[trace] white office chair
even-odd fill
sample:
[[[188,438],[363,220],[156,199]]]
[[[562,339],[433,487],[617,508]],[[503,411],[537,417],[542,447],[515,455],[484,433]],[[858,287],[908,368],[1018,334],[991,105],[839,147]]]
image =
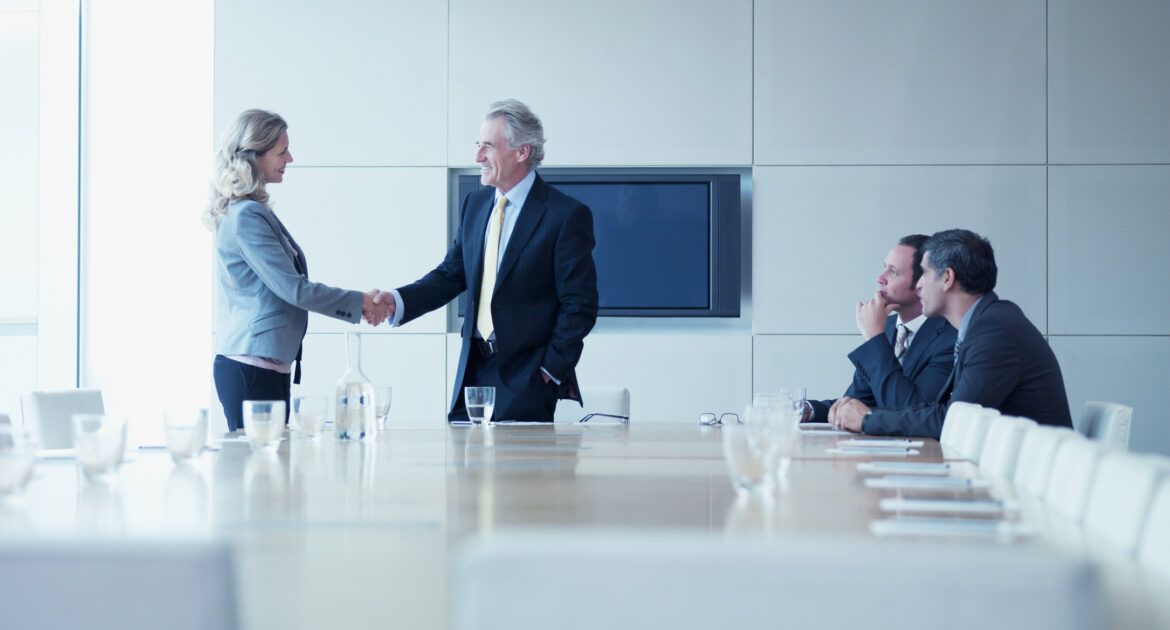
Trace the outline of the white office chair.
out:
[[[785,538],[768,541],[753,539],[728,540],[704,535],[621,531],[545,531],[499,532],[459,551],[453,565],[453,627],[459,630],[509,629],[514,630],[604,628],[614,630],[735,628],[741,630],[860,628],[879,630],[1096,629],[1104,627],[1104,610],[1096,568],[1090,560],[1039,547],[971,546],[848,539]],[[582,600],[581,588],[588,589],[588,601]]]
[[[1042,497],[1046,489],[1056,452],[1062,442],[1067,439],[1078,437],[1075,432],[1067,428],[1047,426],[1038,426],[1025,432],[1021,443],[1016,466],[1013,476],[1013,482],[1018,488],[1035,497]]]
[[[148,541],[21,540],[11,539],[0,542],[0,590],[4,599],[2,625],[12,628],[89,628],[97,630],[152,630],[163,627],[173,630],[231,629],[239,627],[235,596],[237,591],[229,550],[225,544]]]
[[[969,426],[970,419],[983,412],[983,407],[974,403],[962,402],[952,402],[948,408],[945,417],[939,440],[943,446],[957,450],[959,442]]]
[[[1045,503],[1054,511],[1073,523],[1078,523],[1082,521],[1092,480],[1103,449],[1096,443],[1079,436],[1064,440],[1057,449],[1044,496]]]
[[[24,428],[36,437],[41,448],[50,449],[72,448],[72,434],[71,415],[81,413],[104,413],[101,390],[78,390],[36,391],[21,396],[21,403]]]
[[[587,422],[591,421],[595,418],[600,421],[628,423],[630,418],[631,398],[629,389],[618,387],[599,387],[595,388],[582,388],[582,396],[584,407],[579,406],[575,401],[567,400],[560,400],[555,411],[554,422],[577,422],[583,419]]]
[[[1086,403],[1076,428],[1081,433],[1089,438],[1123,450],[1128,450],[1129,438],[1133,411],[1132,407],[1114,403],[1094,401]]]
[[[984,476],[1008,479],[1013,477],[1019,457],[1021,443],[1026,432],[1036,427],[1037,422],[1025,418],[1006,416],[992,418],[983,446],[978,465],[980,471]]]
[[[973,405],[974,409],[965,406],[954,419],[957,425],[948,436],[950,443],[943,445],[957,451],[965,459],[977,464],[980,459],[987,434],[993,420],[1000,415],[999,410]],[[944,421],[944,428],[952,419],[949,407],[947,417]],[[952,408],[961,403],[952,403]]]
[[[1165,579],[1170,580],[1170,479],[1164,479],[1153,495],[1138,549],[1137,557],[1141,564],[1158,573]]]
[[[1138,455],[1107,450],[1100,460],[1089,495],[1084,518],[1084,529],[1090,535],[1123,554],[1131,554],[1136,551],[1154,491],[1165,478],[1170,477],[1170,464],[1160,457],[1148,455]]]

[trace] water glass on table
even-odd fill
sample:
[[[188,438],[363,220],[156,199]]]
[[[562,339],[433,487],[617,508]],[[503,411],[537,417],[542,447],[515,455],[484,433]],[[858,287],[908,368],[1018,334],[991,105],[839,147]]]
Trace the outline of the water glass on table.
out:
[[[27,484],[32,472],[37,448],[34,440],[28,432],[8,424],[2,424],[0,428],[0,497],[21,492]]]
[[[376,386],[374,389],[374,396],[376,421],[379,429],[385,429],[391,406],[392,392],[392,387],[388,386]]]
[[[470,421],[475,424],[485,424],[490,425],[495,405],[495,387],[464,387],[465,405]]]
[[[78,463],[88,480],[95,481],[105,479],[114,475],[123,461],[127,434],[127,424],[125,418],[101,414],[76,414],[71,417],[73,432],[73,442]]]
[[[292,399],[292,427],[304,438],[313,439],[319,436],[324,425],[330,400],[327,396],[314,395],[312,396],[300,396]]]
[[[253,450],[268,453],[275,453],[279,446],[285,425],[285,401],[243,401],[243,416],[245,432]]]
[[[169,411],[164,414],[164,430],[167,449],[176,464],[185,462],[201,454],[207,440],[208,422],[208,410],[200,408],[191,410],[177,411]]]
[[[724,455],[733,487],[740,495],[756,495],[770,497],[776,487],[779,468],[779,459],[782,441],[773,418],[774,410],[770,407],[753,405],[746,407],[742,423],[724,423],[721,428]]]

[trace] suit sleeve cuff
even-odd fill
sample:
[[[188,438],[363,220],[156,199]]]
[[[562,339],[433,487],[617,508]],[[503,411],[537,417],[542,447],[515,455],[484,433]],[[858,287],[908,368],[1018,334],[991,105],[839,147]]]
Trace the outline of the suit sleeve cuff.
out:
[[[392,327],[397,327],[401,325],[404,315],[404,304],[401,295],[397,289],[390,290],[395,302],[395,312],[390,321],[389,322]]]

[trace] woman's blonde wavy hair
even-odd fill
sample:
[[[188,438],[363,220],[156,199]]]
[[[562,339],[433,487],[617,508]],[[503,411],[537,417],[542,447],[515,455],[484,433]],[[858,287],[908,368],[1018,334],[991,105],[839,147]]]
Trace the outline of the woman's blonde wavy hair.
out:
[[[287,128],[287,122],[277,114],[259,109],[249,109],[239,115],[221,139],[214,159],[215,165],[210,197],[202,217],[203,224],[210,230],[215,231],[225,214],[228,205],[233,201],[246,198],[268,205],[268,197],[262,175],[257,165],[257,157],[276,145],[281,135]]]

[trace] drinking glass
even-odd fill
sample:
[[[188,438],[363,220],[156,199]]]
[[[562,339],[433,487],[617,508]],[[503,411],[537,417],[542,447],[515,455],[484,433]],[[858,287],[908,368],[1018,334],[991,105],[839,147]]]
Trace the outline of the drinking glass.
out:
[[[375,386],[374,391],[375,415],[379,429],[385,429],[391,406],[392,391],[392,387],[388,386]]]
[[[125,418],[100,414],[76,414],[72,416],[73,442],[78,463],[87,478],[92,481],[100,480],[113,476],[123,461],[127,431],[127,424]]]
[[[322,430],[325,423],[329,402],[328,396],[300,396],[292,399],[292,427],[302,436],[309,439],[317,438]]]
[[[16,494],[22,491],[30,478],[35,459],[36,449],[35,441],[28,432],[13,426],[5,424],[0,426],[0,497],[11,494]]]
[[[495,402],[495,387],[464,387],[465,404],[469,418],[473,424],[491,423]]]
[[[777,483],[778,461],[780,443],[775,431],[775,426],[770,417],[773,413],[769,407],[747,406],[742,423],[724,423],[721,428],[724,454],[733,487],[741,495],[754,495],[771,496]]]
[[[245,432],[254,451],[275,453],[279,446],[285,424],[285,401],[243,401],[243,416]]]
[[[182,463],[199,455],[206,444],[208,427],[208,410],[201,408],[187,411],[171,411],[164,414],[164,430],[167,449],[176,464]]]

